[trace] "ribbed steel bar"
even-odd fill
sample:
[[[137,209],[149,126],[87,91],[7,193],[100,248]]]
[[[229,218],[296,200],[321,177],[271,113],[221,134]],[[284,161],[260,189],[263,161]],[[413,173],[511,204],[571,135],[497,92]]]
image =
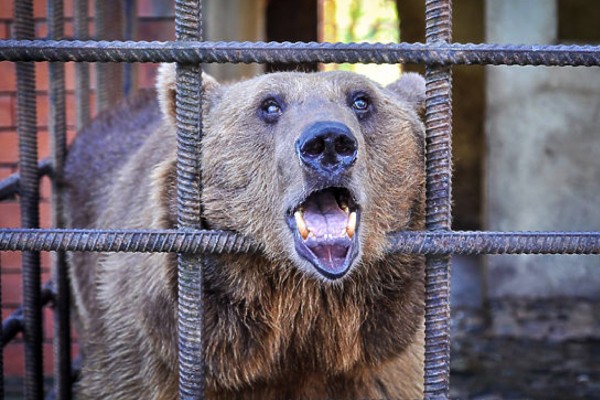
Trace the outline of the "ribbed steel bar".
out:
[[[87,124],[90,118],[90,77],[89,64],[85,63],[77,63],[75,67],[75,85],[76,129],[79,131]],[[73,1],[73,22],[74,38],[81,40],[87,40],[89,36],[88,5],[88,1]]]
[[[189,231],[167,230],[111,230],[35,229],[0,229],[0,251],[59,251],[124,252],[135,252],[206,253],[211,254],[256,252],[260,250],[259,245],[250,239],[234,232],[194,230]],[[420,232],[404,231],[389,234],[388,251],[396,253],[423,254],[458,254],[471,255],[494,254],[584,254],[593,255],[600,254],[600,232],[541,232],[437,231],[426,231]]]
[[[199,64],[178,63],[176,79],[177,165],[178,225],[182,230],[201,229],[201,170],[200,166],[202,129],[202,81],[201,70]],[[199,257],[191,254],[180,254],[178,260],[178,293],[179,395],[180,399],[202,399],[204,395],[205,381],[204,370],[203,299],[203,273]],[[202,39],[202,0],[175,0],[175,13],[176,38],[182,46],[188,41],[198,41]]]
[[[21,306],[12,313],[7,318],[2,321],[2,328],[1,332],[2,342],[2,348],[15,338],[17,334],[23,331],[24,327],[23,307]],[[44,306],[48,304],[55,296],[52,282],[48,282],[42,289],[41,294],[41,305]]]
[[[36,99],[35,94],[35,73],[33,64],[20,62],[16,65],[17,81],[17,131],[19,136],[20,202],[21,223],[23,228],[35,228],[39,226],[39,183],[37,165]],[[25,369],[24,384],[24,396],[26,400],[43,399],[43,372],[42,333],[41,290],[41,277],[39,252],[23,252],[22,289],[23,300]],[[19,39],[34,39],[33,2],[30,0],[15,1],[15,36]]]
[[[101,40],[123,39],[123,0],[113,0],[109,1],[101,0],[96,0],[94,12],[95,34],[96,39]],[[122,67],[117,65],[108,65],[96,64],[96,112],[99,113],[109,106],[113,105],[122,97],[123,81]]]
[[[194,41],[184,42],[106,41],[40,41],[0,40],[0,61],[76,61],[99,62],[170,62],[193,63],[298,63],[313,62],[336,63],[402,63],[495,65],[600,66],[600,46],[578,45],[541,45],[416,43],[383,44],[379,43],[298,43],[281,42],[204,42]]]
[[[124,7],[123,28],[123,32],[124,40],[130,41],[135,39],[137,35],[137,17],[136,13],[137,7],[137,0],[124,0],[123,9]],[[123,67],[123,92],[125,96],[127,96],[134,92],[137,88],[137,68],[135,65],[127,64]]]
[[[108,76],[107,66],[98,64],[94,66],[96,72],[95,89],[95,112],[98,113],[104,109],[108,103],[108,95],[107,91],[109,86],[107,78]],[[94,36],[96,40],[107,40],[105,24],[108,2],[101,0],[94,0]]]
[[[14,197],[15,195],[19,193],[20,174],[17,172],[0,181],[0,200],[3,200]],[[40,161],[37,168],[39,177],[50,174],[52,169],[50,159],[45,159]]]
[[[70,302],[68,276],[65,253],[59,250],[53,256],[52,277],[56,291],[54,310],[53,360],[54,364],[54,392],[59,399],[69,400],[72,396],[71,387],[71,355]],[[65,78],[64,63],[52,62],[49,65],[49,118],[50,152],[53,172],[51,197],[52,217],[53,227],[60,228],[65,227],[62,220],[63,206],[62,175],[66,150],[66,131]],[[48,37],[52,39],[62,39],[64,35],[64,11],[63,0],[47,0]]]
[[[451,226],[452,150],[451,69],[450,65],[426,65],[426,109],[425,113],[426,135],[426,229],[433,231],[449,231]],[[449,296],[450,284],[450,255],[427,255],[425,285],[426,294],[425,305],[425,355],[424,378],[424,397],[428,400],[446,400],[449,394],[450,356],[450,300]],[[452,30],[452,0],[426,0],[425,7],[426,43],[433,44],[451,42]]]

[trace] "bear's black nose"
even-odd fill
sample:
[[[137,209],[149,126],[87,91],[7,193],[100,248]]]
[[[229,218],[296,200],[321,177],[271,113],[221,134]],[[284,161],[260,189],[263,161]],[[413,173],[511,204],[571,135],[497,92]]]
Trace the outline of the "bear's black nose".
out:
[[[358,144],[355,137],[347,126],[339,122],[321,121],[308,126],[296,142],[296,150],[302,163],[316,172],[322,175],[330,176],[343,172],[352,166],[356,160],[358,147]]]

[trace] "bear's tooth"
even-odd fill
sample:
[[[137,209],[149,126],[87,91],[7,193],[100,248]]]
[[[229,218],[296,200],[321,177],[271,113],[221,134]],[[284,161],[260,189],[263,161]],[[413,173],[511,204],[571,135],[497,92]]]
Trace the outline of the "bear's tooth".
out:
[[[304,241],[305,240],[307,239],[310,232],[309,231],[304,220],[303,216],[301,211],[296,211],[294,214],[295,221],[298,229]]]
[[[341,209],[347,214],[349,214],[349,208],[346,204],[342,204],[342,205]]]
[[[352,212],[349,216],[346,228],[346,232],[349,238],[353,238],[356,229],[356,225],[357,219],[356,212]]]

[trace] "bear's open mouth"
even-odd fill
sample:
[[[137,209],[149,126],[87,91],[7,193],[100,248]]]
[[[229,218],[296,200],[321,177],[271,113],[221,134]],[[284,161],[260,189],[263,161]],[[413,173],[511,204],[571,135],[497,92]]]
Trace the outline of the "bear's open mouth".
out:
[[[358,252],[358,232],[360,217],[360,210],[348,189],[342,188],[328,188],[314,192],[295,208],[288,212],[288,222],[293,234],[297,253],[311,263],[321,274],[330,279],[338,279],[345,275],[349,269]]]

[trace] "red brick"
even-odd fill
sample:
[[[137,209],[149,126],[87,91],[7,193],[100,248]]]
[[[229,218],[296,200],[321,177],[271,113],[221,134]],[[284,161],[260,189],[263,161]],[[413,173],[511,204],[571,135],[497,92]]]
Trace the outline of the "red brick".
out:
[[[40,210],[40,227],[43,228],[50,228],[52,225],[51,212],[51,208],[50,204],[46,202],[43,202],[39,204]],[[45,256],[47,256],[47,253],[45,253]]]
[[[47,21],[36,21],[35,24],[35,37],[38,38],[46,38],[48,34],[48,26],[46,22]]]
[[[40,182],[40,197],[43,199],[50,199],[51,195],[51,182],[48,176],[43,176]]]
[[[140,88],[147,88],[154,87],[155,83],[156,76],[156,72],[158,68],[158,64],[140,64],[138,71],[138,84]]]
[[[11,228],[17,228],[21,226],[20,217],[19,204],[15,202],[7,202],[5,203],[0,203],[0,227]]]
[[[18,138],[16,133],[6,132],[2,132],[0,135],[0,163],[10,163],[18,161]]]
[[[152,20],[148,21],[140,21],[138,25],[138,40],[154,41],[152,40],[165,41],[174,40],[175,36],[175,29],[174,22],[169,20],[165,21],[161,20]]]
[[[8,39],[9,37],[9,32],[10,34],[9,28],[7,23],[0,23],[0,39]]]
[[[4,252],[0,252],[0,263],[2,271],[12,270],[16,271],[21,269],[22,259],[21,252],[11,251],[6,251]],[[0,208],[0,213],[2,213],[2,208]]]
[[[12,95],[0,95],[0,126],[5,127],[9,127],[14,126],[15,122],[15,100]]]
[[[5,167],[0,167],[0,180],[2,180],[8,177],[14,173],[14,169],[13,168]]]
[[[14,16],[14,0],[0,0],[0,18],[13,18]]]
[[[15,376],[22,376],[24,372],[24,368],[23,343],[9,343],[4,349],[4,373],[6,377]]]
[[[47,126],[48,122],[49,108],[48,98],[47,94],[38,94],[36,98],[37,127],[43,126]]]
[[[22,278],[21,274],[13,273],[4,273],[1,275],[2,295],[2,304],[21,304],[22,300],[21,290],[22,288]]]
[[[34,18],[45,18],[47,14],[46,13],[46,1],[42,0],[34,0],[33,5],[33,12]]]
[[[13,62],[3,61],[0,64],[0,91],[16,91],[16,78],[15,65]]]
[[[38,90],[47,91],[49,87],[49,62],[36,62],[36,71],[35,75],[36,79],[36,89]],[[64,63],[65,69],[65,86],[66,90],[71,90],[71,91],[75,89],[75,63]]]

